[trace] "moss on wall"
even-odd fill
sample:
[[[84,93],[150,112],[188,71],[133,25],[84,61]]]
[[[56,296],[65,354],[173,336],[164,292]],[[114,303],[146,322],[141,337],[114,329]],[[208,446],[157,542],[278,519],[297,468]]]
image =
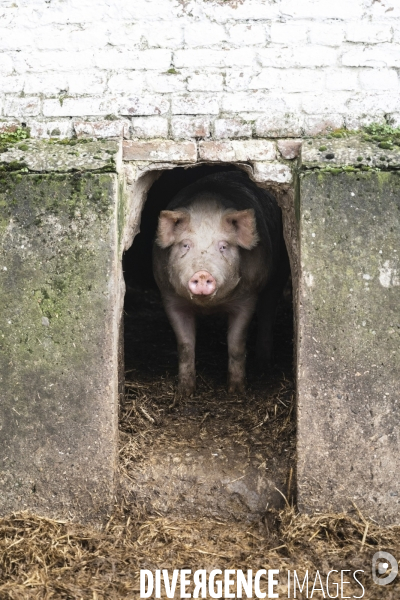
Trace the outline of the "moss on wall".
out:
[[[0,426],[2,437],[0,458],[0,512],[29,507],[52,514],[64,514],[70,510],[87,517],[95,501],[100,512],[107,510],[112,500],[116,445],[117,385],[116,328],[119,275],[116,220],[118,196],[118,177],[112,173],[24,174],[7,173],[0,180],[0,301],[2,308],[0,323]]]

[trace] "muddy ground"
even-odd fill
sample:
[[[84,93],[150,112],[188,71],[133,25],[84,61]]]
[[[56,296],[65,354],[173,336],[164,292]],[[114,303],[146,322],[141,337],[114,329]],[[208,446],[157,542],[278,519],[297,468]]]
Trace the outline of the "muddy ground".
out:
[[[120,451],[121,483],[118,501],[108,522],[100,528],[46,519],[23,512],[0,520],[0,600],[40,599],[99,600],[139,597],[139,569],[174,569],[279,569],[279,597],[288,597],[286,572],[296,570],[302,581],[308,568],[310,582],[308,595],[297,591],[297,598],[327,598],[326,575],[332,569],[365,570],[359,577],[366,592],[350,578],[341,597],[395,600],[400,597],[398,578],[387,587],[376,586],[371,579],[371,557],[380,548],[400,558],[400,528],[383,529],[361,515],[355,506],[351,515],[322,515],[311,517],[297,514],[295,502],[295,400],[292,364],[292,335],[290,303],[282,303],[277,319],[276,365],[266,378],[260,379],[252,369],[255,323],[250,336],[249,347],[248,391],[244,397],[230,397],[225,390],[226,366],[225,323],[215,318],[199,324],[198,354],[198,392],[191,400],[173,405],[177,366],[175,342],[155,290],[142,291],[129,290],[126,307],[126,396],[120,411],[121,446]],[[311,591],[318,570],[324,591]],[[335,597],[335,587],[330,586],[331,597]]]

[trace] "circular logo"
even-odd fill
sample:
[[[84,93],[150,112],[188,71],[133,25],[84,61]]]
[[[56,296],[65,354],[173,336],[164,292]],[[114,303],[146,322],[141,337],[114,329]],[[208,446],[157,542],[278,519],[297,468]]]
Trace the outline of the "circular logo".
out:
[[[380,551],[375,553],[372,559],[372,574],[374,583],[378,585],[382,586],[386,585],[390,583],[394,580],[398,573],[398,564],[395,558],[389,552]],[[391,572],[385,577],[379,577],[378,574],[382,575],[387,572],[390,566]]]

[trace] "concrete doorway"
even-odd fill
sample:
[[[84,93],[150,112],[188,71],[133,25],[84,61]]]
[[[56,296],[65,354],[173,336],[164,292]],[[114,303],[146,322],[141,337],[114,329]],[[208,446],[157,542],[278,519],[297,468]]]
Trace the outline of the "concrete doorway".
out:
[[[159,213],[179,190],[207,174],[236,169],[233,165],[202,165],[189,169],[180,167],[163,171],[148,191],[141,215],[140,231],[124,256],[123,267],[127,289],[124,308],[126,393],[120,408],[121,464],[128,490],[139,504],[152,513],[185,517],[204,516],[245,520],[259,519],[269,508],[282,506],[285,497],[293,499],[295,492],[295,390],[293,360],[293,314],[290,290],[286,291],[279,306],[275,327],[275,366],[268,375],[260,379],[254,368],[255,340],[258,321],[254,317],[249,333],[247,349],[247,368],[248,388],[244,396],[229,396],[226,390],[226,374],[227,356],[225,319],[219,314],[198,319],[196,348],[197,364],[197,392],[187,401],[174,404],[174,392],[178,363],[175,337],[162,306],[160,295],[153,279],[151,267],[151,250]]]

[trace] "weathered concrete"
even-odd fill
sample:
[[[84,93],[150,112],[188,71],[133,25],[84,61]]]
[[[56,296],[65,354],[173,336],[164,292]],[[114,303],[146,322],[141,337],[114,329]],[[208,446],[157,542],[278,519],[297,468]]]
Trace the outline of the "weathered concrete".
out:
[[[0,514],[27,508],[43,514],[67,518],[99,519],[112,507],[117,453],[118,337],[122,294],[117,220],[120,186],[114,165],[107,159],[120,151],[116,142],[98,143],[95,155],[108,157],[101,166],[100,172],[90,172],[90,163],[101,163],[101,159],[75,157],[77,162],[62,162],[61,168],[76,172],[35,174],[23,171],[3,172],[0,179],[0,302],[2,306],[0,328]],[[25,163],[38,169],[40,163],[50,170],[54,145],[42,143],[38,149],[25,154]],[[70,157],[68,146],[58,146],[59,160]],[[3,163],[3,168],[10,168],[10,163]]]
[[[122,146],[114,141],[65,140],[61,141],[50,141],[46,142],[32,139],[27,139],[21,143],[9,145],[5,152],[3,147],[0,151],[0,172],[11,168],[36,172],[60,172],[93,171],[120,171],[122,156]]]
[[[354,502],[363,513],[385,524],[400,523],[400,442],[399,433],[400,417],[399,394],[400,360],[399,354],[400,330],[400,174],[396,172],[361,171],[333,173],[313,170],[300,176],[300,250],[298,358],[298,496],[300,509],[308,512],[350,509]],[[364,147],[346,149],[342,140],[336,144],[335,156],[341,156],[345,168]],[[378,164],[376,157],[380,150],[375,147],[370,150],[371,164]],[[313,161],[316,155],[310,156],[303,150],[303,157]],[[309,162],[304,166],[311,168],[315,163]]]
[[[365,171],[371,168],[400,169],[400,147],[395,145],[382,143],[386,148],[380,147],[379,142],[367,141],[363,135],[350,135],[346,138],[342,138],[336,139],[331,137],[321,138],[317,138],[303,142],[302,151],[302,157],[303,165],[307,168],[355,167]]]

